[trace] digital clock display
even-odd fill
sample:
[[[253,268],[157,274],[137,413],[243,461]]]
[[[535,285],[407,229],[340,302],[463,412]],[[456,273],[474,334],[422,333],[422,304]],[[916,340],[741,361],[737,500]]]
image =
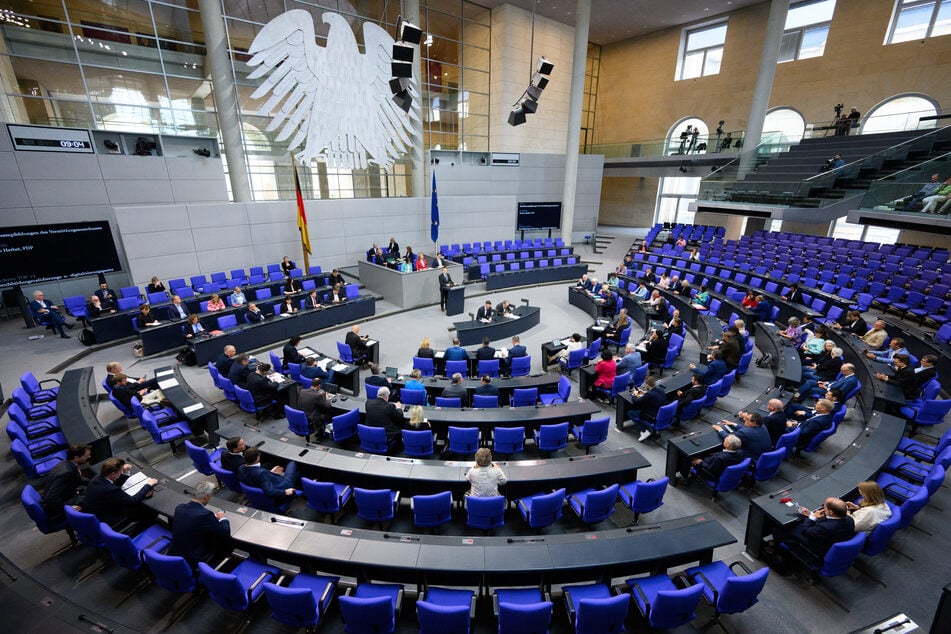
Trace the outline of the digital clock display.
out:
[[[56,128],[39,126],[8,124],[8,129],[15,149],[22,151],[62,152],[73,153],[94,153],[92,140],[88,131],[82,129]]]

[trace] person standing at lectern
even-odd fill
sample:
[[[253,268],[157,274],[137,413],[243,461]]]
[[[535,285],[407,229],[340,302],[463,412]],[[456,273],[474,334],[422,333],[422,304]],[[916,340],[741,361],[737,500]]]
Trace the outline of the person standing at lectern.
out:
[[[445,266],[442,266],[438,280],[440,292],[440,311],[446,312],[449,290],[455,285]]]

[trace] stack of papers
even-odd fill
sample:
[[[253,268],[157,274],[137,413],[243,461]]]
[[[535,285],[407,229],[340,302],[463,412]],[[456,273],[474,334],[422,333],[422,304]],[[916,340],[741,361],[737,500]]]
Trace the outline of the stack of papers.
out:
[[[326,372],[328,367],[333,361],[330,357],[325,357],[317,362],[316,365]]]
[[[344,371],[348,369],[348,365],[344,363],[338,363],[334,365],[332,369],[336,372]]]
[[[135,495],[145,486],[148,476],[142,472],[137,472],[129,477],[122,486],[122,490],[131,496]]]
[[[164,390],[178,385],[177,379],[173,378],[172,379],[168,379],[158,382],[158,387]]]

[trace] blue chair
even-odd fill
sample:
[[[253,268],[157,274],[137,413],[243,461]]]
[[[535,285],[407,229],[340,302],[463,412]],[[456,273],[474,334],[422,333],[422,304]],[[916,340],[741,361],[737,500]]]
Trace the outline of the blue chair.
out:
[[[316,628],[326,614],[334,595],[340,578],[298,573],[287,586],[281,586],[267,581],[263,583],[264,593],[271,608],[271,618],[277,621],[296,628]]]
[[[500,363],[499,359],[490,359],[488,360],[480,360],[478,363],[478,374],[481,376],[488,375],[491,377],[496,378],[500,376]]]
[[[617,500],[619,484],[612,484],[606,488],[599,490],[591,488],[572,494],[567,497],[568,506],[578,517],[580,521],[591,529],[592,526],[605,520],[615,512],[615,504]]]
[[[344,631],[350,634],[366,634],[370,632],[377,634],[390,634],[394,632],[403,597],[403,585],[393,584],[361,583],[353,593],[340,596],[338,600],[344,625]]]
[[[951,399],[945,400],[925,400],[921,406],[915,412],[914,417],[910,419],[911,427],[911,436],[915,435],[921,426],[933,426],[942,424],[946,416],[951,409]],[[906,414],[907,408],[902,408],[902,414]]]
[[[468,376],[468,361],[464,360],[447,360],[445,363],[445,372],[446,376],[450,376],[455,373],[461,374],[464,378]]]
[[[597,584],[562,586],[562,590],[565,600],[569,621],[574,625],[576,634],[603,634],[623,632],[631,596],[625,593],[612,596],[608,584]]]
[[[735,490],[742,482],[743,478],[750,467],[751,463],[751,459],[747,458],[739,463],[728,467],[722,473],[717,481],[705,480],[703,481],[712,488],[712,499],[717,500],[720,493]]]
[[[699,585],[703,588],[703,597],[714,609],[714,615],[711,623],[719,623],[721,614],[734,614],[743,612],[758,603],[758,597],[765,585],[770,569],[766,566],[753,573],[741,560],[729,565],[721,561],[716,561],[709,564],[689,568],[684,572],[692,584]],[[743,568],[744,575],[734,574],[734,567]]]
[[[11,441],[18,439],[23,445],[34,461],[47,455],[53,452],[66,449],[67,443],[67,439],[62,433],[58,432],[42,436],[31,441],[26,432],[15,420],[11,420],[6,427],[6,431]]]
[[[195,591],[197,587],[197,581],[193,571],[184,558],[177,556],[164,555],[153,550],[146,550],[142,552],[143,559],[155,578],[155,582],[161,587],[174,593],[190,593]]]
[[[102,534],[99,521],[94,515],[75,510],[71,505],[65,505],[64,509],[66,520],[80,542],[85,545],[98,549],[105,548],[105,544]]]
[[[570,350],[567,359],[561,358],[558,361],[563,371],[567,372],[570,377],[572,370],[582,367],[586,357],[585,357],[587,350],[583,348],[571,351]]]
[[[172,533],[162,525],[153,525],[133,537],[123,533],[116,532],[107,523],[100,523],[100,530],[105,546],[111,554],[118,566],[132,570],[140,570],[143,564],[142,554],[143,550],[153,550],[161,552],[171,545]]]
[[[513,392],[513,396],[511,405],[514,407],[534,407],[538,400],[538,388],[516,388]]]
[[[638,387],[643,384],[649,372],[649,364],[645,363],[643,365],[635,369],[631,376],[629,386]]]
[[[232,402],[237,402],[237,394],[233,382],[229,379],[225,377],[221,377],[219,380],[221,389],[226,399]]]
[[[506,506],[506,500],[504,496],[482,497],[466,496],[465,503],[467,514],[467,526],[485,531],[489,531],[504,525],[504,514]]]
[[[257,403],[251,394],[250,391],[239,386],[234,386],[234,390],[237,397],[239,407],[244,411],[255,415],[256,420],[261,420],[264,411],[271,406],[273,401],[265,403]]]
[[[320,513],[324,513],[330,516],[331,523],[335,523],[335,515],[346,506],[353,494],[352,486],[327,482],[321,482],[306,478],[301,479],[303,493],[308,507]]]
[[[42,499],[38,492],[31,485],[26,484],[21,493],[21,502],[26,512],[41,533],[46,534],[52,534],[60,531],[65,530],[69,536],[72,544],[76,544],[76,539],[74,531],[65,518],[52,522],[49,519],[42,503]]]
[[[216,388],[221,389],[221,385],[220,382],[222,377],[220,373],[217,369],[213,362],[209,361],[207,367],[210,375]]]
[[[435,406],[438,408],[462,408],[462,401],[461,397],[435,397]]]
[[[365,383],[364,387],[366,391],[366,400],[370,401],[377,398],[379,389],[383,386],[373,385]]]
[[[248,499],[250,506],[257,509],[272,513],[285,513],[295,499],[291,496],[285,496],[279,501],[273,497],[267,494],[260,488],[239,481],[239,486],[242,492]]]
[[[886,502],[892,513],[890,517],[877,525],[868,535],[864,546],[862,552],[867,555],[872,556],[878,555],[886,550],[890,540],[898,530],[901,524],[902,519],[900,509],[890,502]]]
[[[400,391],[400,399],[403,405],[419,405],[423,406],[427,405],[427,394],[425,390],[415,389],[405,389],[405,388]]]
[[[126,298],[124,297],[118,299],[117,304],[117,310],[122,311],[130,310],[137,307],[141,300],[137,297],[130,297]]]
[[[311,434],[310,422],[304,412],[285,405],[284,410],[290,432],[300,437],[305,439],[306,442],[310,442],[310,432]]]
[[[233,314],[225,315],[217,318],[218,329],[225,330],[231,328],[237,327],[237,316]]]
[[[585,354],[584,356],[586,361],[594,360],[599,358],[600,354],[600,350],[602,342],[600,338],[596,338],[590,343],[589,347],[585,350]]]
[[[366,362],[366,355],[354,355],[351,348],[348,344],[340,342],[336,342],[339,358],[346,363],[359,365]]]
[[[416,458],[424,458],[432,456],[434,452],[434,434],[429,430],[421,430],[417,431],[411,430],[403,430],[402,434],[404,449],[404,453],[408,456]]]
[[[27,392],[22,387],[15,387],[11,393],[14,403],[18,405],[25,417],[30,421],[42,419],[55,419],[56,415],[56,410],[54,405],[50,403],[33,404]]]
[[[434,358],[423,358],[413,356],[413,368],[420,370],[423,376],[431,377],[435,375]]]
[[[11,443],[11,450],[16,461],[27,477],[33,479],[41,477],[50,471],[60,462],[66,459],[66,451],[60,451],[41,457],[34,458],[31,454],[29,450],[20,439],[14,439]]]
[[[479,409],[492,408],[498,408],[499,404],[499,396],[481,395],[473,395],[473,408]]]
[[[58,387],[43,388],[42,385],[49,383],[59,386],[59,381],[55,379],[47,379],[41,382],[36,379],[35,375],[31,372],[27,372],[20,377],[20,385],[28,395],[31,403],[35,405],[56,400],[58,392]]]
[[[801,433],[801,428],[797,426],[793,430],[783,434],[780,437],[776,444],[776,450],[782,449],[786,452],[784,458],[790,457],[795,451],[796,446]]]
[[[357,424],[357,431],[360,442],[360,450],[370,453],[386,455],[390,448],[387,438],[385,429],[381,427],[374,427],[361,424]]]
[[[473,455],[479,447],[479,427],[461,427],[449,426],[448,431],[448,452],[455,454],[459,454],[469,456]]]
[[[495,427],[492,432],[493,442],[493,450],[495,453],[509,456],[513,454],[522,452],[524,450],[525,428],[521,427],[508,428],[504,427]]]
[[[440,493],[429,495],[416,495],[411,498],[411,506],[413,513],[415,526],[423,528],[433,528],[449,522],[452,517],[452,495],[448,490]]]
[[[212,599],[221,606],[227,609],[246,613],[264,592],[263,582],[272,580],[279,576],[280,572],[278,568],[254,561],[250,559],[245,559],[229,573],[222,572],[213,568],[204,562],[198,562],[198,573],[199,579],[208,591]]]
[[[704,398],[703,407],[707,408],[714,407],[722,387],[722,378],[708,386]],[[686,418],[682,418],[682,420],[689,420]]]
[[[597,391],[605,395],[610,399],[611,403],[615,403],[618,395],[623,392],[627,391],[630,381],[630,372],[624,372],[616,376],[609,391],[603,388],[596,388]]]
[[[565,489],[561,488],[551,493],[528,497],[517,500],[517,508],[530,527],[536,529],[541,529],[551,525],[562,517],[562,510],[565,500]]]
[[[231,491],[240,495],[244,495],[237,477],[235,473],[223,467],[218,463],[212,462],[210,465],[212,471],[216,478],[227,488]]]
[[[675,401],[659,408],[656,416],[653,421],[647,418],[643,418],[640,412],[636,412],[637,419],[642,423],[653,433],[657,433],[665,429],[672,427],[677,421],[676,411],[679,403]]]
[[[850,539],[833,544],[827,553],[821,558],[801,544],[795,544],[789,545],[781,542],[780,546],[785,549],[794,557],[802,562],[810,571],[813,579],[816,580],[820,577],[832,577],[845,574],[849,569],[862,550],[866,539],[866,534],[863,530]]]
[[[590,453],[591,447],[602,443],[607,440],[610,421],[610,417],[601,417],[603,418],[592,419],[571,427],[571,432],[575,437],[580,445],[584,446],[586,456]]]
[[[786,456],[786,447],[779,447],[772,451],[761,454],[757,460],[752,475],[754,482],[760,482],[769,480],[776,476]]]
[[[192,434],[191,430],[187,422],[182,421],[176,422],[166,423],[160,428],[152,413],[148,410],[143,410],[140,420],[143,428],[151,435],[152,439],[155,444],[163,444],[168,443],[173,454],[178,450],[174,442]]]
[[[543,634],[549,631],[553,606],[547,595],[537,588],[516,589],[498,589],[493,596],[493,605],[499,621],[499,634]]]
[[[514,377],[519,376],[526,376],[530,374],[531,364],[531,356],[525,356],[523,357],[518,357],[511,359],[510,371],[510,375]]]
[[[427,588],[425,592],[417,602],[417,618],[420,634],[466,634],[470,632],[471,622],[475,615],[476,601],[474,593],[469,590],[450,589],[432,586]]]
[[[606,339],[605,343],[614,346],[619,350],[623,348],[628,344],[633,326],[630,325],[622,331],[618,340]]]
[[[663,499],[667,489],[669,481],[669,477],[663,477],[657,480],[639,481],[624,485],[619,488],[618,495],[622,503],[634,513],[634,524],[637,525],[640,514],[651,512],[663,505]]]
[[[365,489],[354,486],[354,496],[360,518],[375,523],[382,523],[392,520],[399,503],[399,491],[394,491],[387,489]]]
[[[721,384],[718,396],[721,398],[727,396],[730,392],[735,381],[737,370],[732,370],[721,378],[720,382]]]
[[[696,616],[695,611],[703,592],[703,586],[694,585],[684,589],[678,589],[672,580],[664,574],[643,578],[633,578],[625,581],[631,589],[634,604],[652,629],[670,629],[678,627],[693,620]]]
[[[571,386],[571,382],[566,376],[561,376],[559,380],[557,392],[553,394],[542,394],[538,397],[543,405],[548,406],[558,403],[566,403],[570,396]]]
[[[564,422],[559,424],[547,425],[542,425],[534,433],[534,438],[536,449],[540,452],[546,452],[551,453],[567,447],[567,441],[569,429],[569,422]]]
[[[209,455],[203,447],[197,446],[187,440],[184,442],[187,454],[191,460],[194,467],[199,473],[208,476],[215,475],[210,465],[214,461],[220,461],[220,457],[222,453],[223,449],[219,448]]]
[[[948,429],[941,437],[936,445],[932,445],[913,440],[907,437],[902,438],[896,450],[920,462],[933,463],[937,457],[948,447],[951,446],[951,429]]]
[[[269,350],[269,358],[273,369],[277,372],[284,374],[286,373],[281,357],[274,352]]]
[[[330,427],[328,431],[330,437],[334,442],[339,443],[354,437],[357,433],[357,425],[360,419],[360,413],[359,409],[354,409],[342,414],[332,417]]]

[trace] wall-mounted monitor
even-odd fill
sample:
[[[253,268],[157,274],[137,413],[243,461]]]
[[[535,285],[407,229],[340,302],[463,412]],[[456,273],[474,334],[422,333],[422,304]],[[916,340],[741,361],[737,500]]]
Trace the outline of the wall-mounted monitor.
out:
[[[122,270],[109,223],[104,220],[87,222],[0,228],[0,287],[35,284],[49,281],[74,278]]]
[[[521,231],[542,230],[559,229],[561,222],[561,202],[518,202],[517,230]]]

